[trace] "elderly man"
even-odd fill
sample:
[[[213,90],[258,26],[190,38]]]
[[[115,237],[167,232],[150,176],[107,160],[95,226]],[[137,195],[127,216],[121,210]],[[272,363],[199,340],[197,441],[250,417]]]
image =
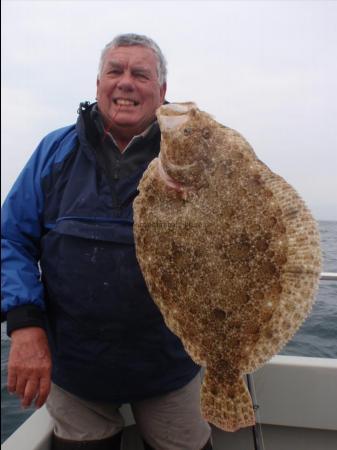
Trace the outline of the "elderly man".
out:
[[[159,48],[150,38],[130,34],[118,36],[103,49],[97,81],[97,103],[80,105],[77,123],[50,133],[43,139],[10,192],[3,209],[3,255],[4,261],[3,308],[12,342],[8,367],[8,390],[22,397],[22,406],[27,407],[33,400],[38,408],[47,401],[47,407],[55,422],[53,449],[119,449],[123,424],[119,409],[122,403],[130,403],[146,449],[165,450],[189,450],[211,449],[210,428],[201,415],[199,401],[200,369],[187,355],[179,339],[168,330],[159,311],[150,297],[136,259],[132,228],[132,205],[140,178],[149,163],[159,153],[160,133],[155,117],[155,111],[164,101],[166,89],[166,62]]]

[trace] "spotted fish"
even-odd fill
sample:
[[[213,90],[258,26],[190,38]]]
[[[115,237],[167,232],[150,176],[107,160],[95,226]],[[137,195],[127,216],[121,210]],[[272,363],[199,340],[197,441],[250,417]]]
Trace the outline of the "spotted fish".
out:
[[[162,135],[159,157],[152,161],[139,184],[139,195],[134,202],[134,228],[137,257],[151,295],[162,313],[167,326],[180,338],[186,350],[195,362],[206,368],[201,394],[201,405],[204,416],[208,421],[225,430],[232,431],[254,424],[255,420],[251,399],[244,380],[244,375],[255,371],[277,353],[294,334],[310,312],[317,287],[321,268],[320,240],[316,223],[304,202],[290,185],[258,159],[248,142],[237,132],[218,123],[208,114],[199,110],[194,103],[162,105],[156,112]]]

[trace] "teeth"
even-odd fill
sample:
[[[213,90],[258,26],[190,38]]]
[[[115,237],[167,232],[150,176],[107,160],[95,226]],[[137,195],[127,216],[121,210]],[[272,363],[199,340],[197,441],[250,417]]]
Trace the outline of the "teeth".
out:
[[[117,105],[121,105],[125,106],[134,105],[136,104],[136,102],[131,100],[125,99],[116,99],[115,102]]]

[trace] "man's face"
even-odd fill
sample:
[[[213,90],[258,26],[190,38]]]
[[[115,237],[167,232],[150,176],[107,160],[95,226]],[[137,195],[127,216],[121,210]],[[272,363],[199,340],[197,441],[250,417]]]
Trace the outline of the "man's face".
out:
[[[97,81],[97,103],[106,125],[112,133],[117,133],[135,135],[145,130],[154,120],[156,109],[163,103],[167,85],[160,86],[158,81],[157,68],[157,59],[155,54],[151,49],[141,46],[123,46],[110,49],[105,56],[100,77]]]

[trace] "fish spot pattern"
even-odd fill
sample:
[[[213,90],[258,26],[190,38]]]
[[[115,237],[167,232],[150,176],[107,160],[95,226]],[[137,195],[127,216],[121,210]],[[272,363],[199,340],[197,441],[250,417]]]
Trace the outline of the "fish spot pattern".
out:
[[[139,195],[134,202],[134,228],[137,257],[151,295],[161,311],[167,325],[181,340],[186,350],[195,362],[207,368],[202,386],[202,412],[207,420],[224,430],[233,431],[253,424],[255,420],[251,399],[243,378],[245,374],[255,371],[277,353],[295,333],[310,312],[317,288],[321,266],[320,240],[317,225],[306,205],[293,188],[258,159],[248,142],[237,132],[218,123],[208,114],[199,110],[194,103],[185,103],[183,108],[174,110],[170,105],[164,105],[156,112],[162,134],[160,157],[151,162],[139,185]],[[180,110],[183,117],[177,126],[168,128],[165,123]],[[159,164],[173,183],[168,184],[158,169]]]

